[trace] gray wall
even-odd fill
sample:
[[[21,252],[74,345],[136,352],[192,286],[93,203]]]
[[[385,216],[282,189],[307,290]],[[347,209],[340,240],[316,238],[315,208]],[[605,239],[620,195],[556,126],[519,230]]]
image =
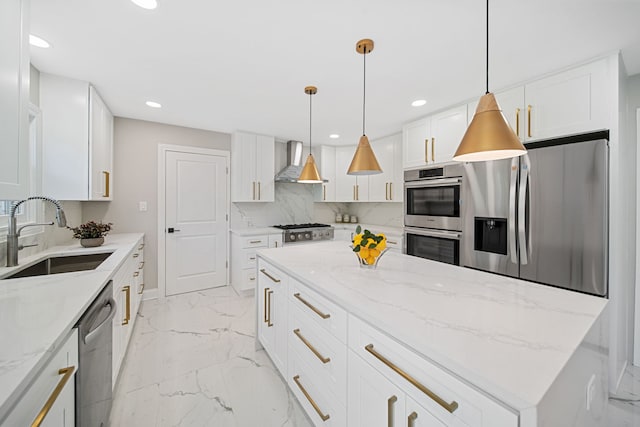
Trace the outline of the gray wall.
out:
[[[157,228],[158,208],[157,203],[158,145],[163,144],[179,145],[224,150],[230,150],[231,136],[228,134],[116,117],[114,125],[114,155],[113,188],[114,200],[110,202],[83,202],[83,221],[100,220],[114,223],[113,233],[140,232],[145,233],[145,289],[157,288],[158,253],[157,248]],[[147,201],[148,209],[145,213],[138,210],[138,201]]]

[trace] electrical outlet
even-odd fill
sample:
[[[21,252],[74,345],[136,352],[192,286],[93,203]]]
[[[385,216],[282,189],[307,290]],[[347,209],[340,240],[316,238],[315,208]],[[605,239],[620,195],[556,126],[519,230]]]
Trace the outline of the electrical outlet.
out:
[[[147,210],[147,202],[145,201],[139,201],[139,211],[142,212],[146,212]]]
[[[593,400],[595,396],[596,389],[596,385],[595,382],[596,378],[595,374],[592,374],[591,378],[590,378],[586,388],[586,407],[587,411],[590,411]]]

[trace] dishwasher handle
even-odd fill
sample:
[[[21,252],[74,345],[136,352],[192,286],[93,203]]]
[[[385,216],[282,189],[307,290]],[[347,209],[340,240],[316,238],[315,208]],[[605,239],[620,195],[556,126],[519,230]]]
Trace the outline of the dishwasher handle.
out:
[[[106,318],[101,322],[97,325],[94,326],[93,324],[87,329],[87,333],[82,335],[82,339],[84,344],[88,345],[92,341],[95,336],[99,335],[102,329],[111,322],[114,317],[116,313],[116,303],[113,298],[109,298],[107,302],[103,306],[100,311],[108,306],[110,311]]]

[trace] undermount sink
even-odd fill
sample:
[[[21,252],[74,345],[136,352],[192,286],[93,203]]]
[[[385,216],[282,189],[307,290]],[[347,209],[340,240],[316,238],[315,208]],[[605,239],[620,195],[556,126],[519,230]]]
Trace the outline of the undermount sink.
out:
[[[49,257],[20,270],[8,276],[1,278],[4,279],[20,278],[63,273],[91,270],[96,268],[113,253],[111,252],[91,254]]]

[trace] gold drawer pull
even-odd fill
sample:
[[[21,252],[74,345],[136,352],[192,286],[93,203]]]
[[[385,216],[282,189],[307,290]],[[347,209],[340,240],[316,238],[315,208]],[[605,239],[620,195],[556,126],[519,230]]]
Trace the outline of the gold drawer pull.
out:
[[[145,261],[144,263],[144,261],[140,263],[138,269],[143,269]]]
[[[107,171],[102,171],[103,175],[104,173],[105,181],[105,190],[103,194],[103,197],[110,197],[110,173]]]
[[[266,269],[261,269],[260,271],[274,282],[276,283],[280,283],[281,281],[281,280],[274,277],[268,273],[267,274]]]
[[[144,283],[141,283],[140,286],[140,290],[138,292],[139,295],[142,295],[143,293],[144,287]]]
[[[301,298],[300,293],[295,293],[297,294],[292,295],[299,300],[317,314],[318,314],[321,318],[326,319],[330,317],[330,314],[326,314],[321,311],[314,306],[302,297]]]
[[[249,257],[249,260],[253,261],[257,258],[255,256],[253,257]]]
[[[389,200],[393,201],[393,189],[392,184],[394,183],[390,182],[389,185]]]
[[[268,312],[267,319],[267,326],[272,328],[273,324],[271,321],[271,296],[273,293],[272,289],[267,292],[268,303],[267,304],[267,314]]]
[[[388,244],[396,245],[399,244],[395,241],[392,241],[388,240],[387,241]]]
[[[323,185],[323,200],[326,201],[326,185]]]
[[[262,240],[255,240],[248,242],[251,244],[255,244],[262,243]]]
[[[528,137],[532,137],[532,133],[531,128],[532,128],[531,123],[531,115],[532,107],[533,106],[529,105],[527,107],[527,135]]]
[[[429,140],[427,137],[424,142],[425,142],[424,150],[425,154],[425,157],[424,162],[427,163],[429,162],[428,157],[428,144]]]
[[[302,385],[299,380],[300,375],[295,375],[293,379],[304,395],[317,413],[320,418],[324,421],[328,420],[331,416],[328,414],[323,414],[316,402],[313,399]]]
[[[138,248],[137,250],[142,250],[144,248],[145,244],[143,242]]]
[[[258,187],[258,200],[261,200],[261,183],[259,182],[257,183]]]
[[[435,162],[435,137],[432,138],[432,142],[431,153],[432,161]]]
[[[133,258],[136,258],[140,256],[138,255],[140,254],[136,253],[134,255],[133,253]]]
[[[394,421],[394,404],[398,401],[397,396],[393,395],[388,400],[388,406],[387,410],[388,414],[388,427],[393,427]]]
[[[255,181],[251,184],[253,184],[253,195],[252,199],[255,200],[256,200],[256,183]]]
[[[390,368],[425,394],[449,412],[452,413],[458,408],[458,403],[455,401],[448,403],[408,374],[398,367],[375,350],[373,344],[370,344],[365,347],[365,350],[372,354],[375,357]]]
[[[70,367],[63,368],[58,371],[58,375],[63,375],[63,376],[42,408],[32,423],[30,427],[36,427],[40,426],[62,391],[68,381],[72,376],[75,370],[75,366],[68,366]]]
[[[137,271],[133,273],[133,277],[138,277],[140,273],[138,272],[140,271]]]
[[[415,425],[415,421],[418,417],[418,415],[414,410],[408,417],[408,427],[414,427]]]
[[[126,300],[125,315],[125,319],[122,321],[122,325],[126,325],[129,323],[130,319],[130,296],[131,290],[129,285],[122,287],[122,291],[126,293]]]
[[[322,362],[324,364],[328,363],[331,359],[327,357],[322,356],[316,348],[311,344],[309,342],[301,333],[299,328],[292,331]]]
[[[516,134],[519,138],[520,136],[520,130],[519,132],[520,126],[520,108],[516,108]]]

